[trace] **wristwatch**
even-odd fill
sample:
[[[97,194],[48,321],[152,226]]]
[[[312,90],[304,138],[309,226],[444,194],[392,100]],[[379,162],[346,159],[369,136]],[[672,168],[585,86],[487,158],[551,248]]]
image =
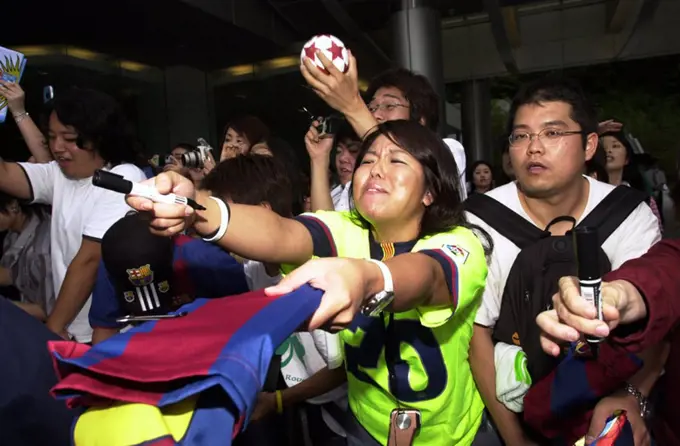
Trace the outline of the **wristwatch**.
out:
[[[361,309],[361,314],[371,317],[377,316],[383,312],[385,308],[391,304],[394,298],[393,282],[391,273],[388,267],[382,262],[371,259],[366,259],[369,261],[376,264],[380,268],[383,278],[384,284],[384,288],[383,290],[368,298],[364,303]]]
[[[643,419],[647,419],[651,414],[651,410],[648,399],[634,386],[630,383],[626,383],[625,387],[625,391],[636,399],[638,403],[640,411],[640,414]]]

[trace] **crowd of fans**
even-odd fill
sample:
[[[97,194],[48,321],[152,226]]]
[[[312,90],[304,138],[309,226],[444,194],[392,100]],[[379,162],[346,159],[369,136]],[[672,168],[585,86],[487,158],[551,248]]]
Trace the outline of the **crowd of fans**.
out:
[[[323,133],[316,119],[301,137],[309,156],[309,166],[300,166],[291,145],[276,136],[254,115],[231,120],[212,150],[180,142],[154,158],[143,155],[121,107],[107,94],[80,88],[59,91],[37,124],[24,108],[24,92],[18,84],[0,81],[0,91],[32,155],[28,162],[0,161],[0,232],[6,232],[0,264],[0,280],[4,342],[21,335],[36,340],[31,364],[42,371],[32,382],[21,374],[4,379],[0,399],[0,444],[69,444],[69,421],[80,414],[54,404],[48,390],[56,381],[42,343],[60,338],[97,346],[135,325],[135,317],[166,315],[199,297],[221,298],[274,286],[296,287],[308,281],[326,293],[307,330],[293,334],[277,353],[289,359],[273,363],[272,380],[263,388],[247,429],[235,439],[236,444],[388,445],[395,437],[414,445],[556,445],[594,442],[608,421],[623,409],[634,445],[680,445],[670,392],[680,372],[670,365],[669,352],[680,347],[666,332],[640,343],[635,358],[612,342],[604,344],[598,355],[552,316],[565,308],[581,316],[594,316],[574,302],[566,277],[577,275],[570,233],[581,225],[598,230],[603,274],[632,265],[662,238],[668,188],[634,147],[624,125],[611,120],[600,122],[582,89],[570,80],[548,78],[523,86],[512,102],[506,134],[498,146],[500,166],[489,160],[466,160],[463,146],[456,140],[438,137],[440,101],[427,78],[404,69],[387,70],[372,80],[364,97],[359,93],[356,61],[352,56],[348,73],[340,73],[322,56],[327,73],[305,60],[300,72],[320,97],[343,116],[332,133]],[[202,211],[132,198],[92,185],[92,175],[103,169],[137,183],[150,178],[161,193],[177,193],[196,200]],[[627,294],[651,305],[624,321],[620,340],[646,328],[661,310],[649,301],[652,290],[639,286]],[[586,397],[550,389],[565,385],[560,370],[567,361],[588,361],[588,372],[574,387],[590,385]],[[416,429],[398,429],[391,416],[407,413]],[[559,321],[589,332],[577,316]],[[24,394],[32,395],[30,404],[15,403]],[[679,286],[667,291],[677,299]],[[186,162],[191,153],[198,163]]]

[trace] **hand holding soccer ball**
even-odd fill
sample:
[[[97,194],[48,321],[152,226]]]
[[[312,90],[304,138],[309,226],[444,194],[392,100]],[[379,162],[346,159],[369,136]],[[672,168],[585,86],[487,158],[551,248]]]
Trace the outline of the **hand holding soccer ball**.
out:
[[[348,51],[343,42],[335,36],[329,35],[316,35],[306,42],[301,52],[301,62],[304,63],[305,57],[309,58],[319,69],[328,74],[329,72],[317,55],[319,51],[342,73],[348,72],[349,64],[349,58]]]
[[[333,36],[327,35],[316,35],[304,45],[301,54],[301,72],[309,85],[329,106],[346,115],[357,109],[365,106],[359,92],[356,60],[340,39]]]

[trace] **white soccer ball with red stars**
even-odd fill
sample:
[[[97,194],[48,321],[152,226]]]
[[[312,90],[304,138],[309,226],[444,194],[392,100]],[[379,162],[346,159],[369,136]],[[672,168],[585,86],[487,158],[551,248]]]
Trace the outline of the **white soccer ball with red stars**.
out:
[[[345,73],[349,68],[349,57],[347,49],[342,41],[334,36],[325,34],[315,36],[305,43],[301,53],[301,61],[307,56],[318,68],[327,73],[323,64],[316,55],[317,51],[321,51],[333,64],[340,72]]]

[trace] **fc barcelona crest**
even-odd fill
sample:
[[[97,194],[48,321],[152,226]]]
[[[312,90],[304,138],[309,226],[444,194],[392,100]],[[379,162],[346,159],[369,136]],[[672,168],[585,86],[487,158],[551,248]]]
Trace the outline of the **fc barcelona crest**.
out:
[[[150,267],[150,264],[147,264],[138,268],[134,268],[126,270],[130,282],[136,287],[143,287],[150,284],[154,281],[154,274]]]
[[[134,293],[131,291],[128,291],[124,292],[124,300],[129,303],[132,303],[134,300]]]
[[[158,286],[161,293],[167,293],[169,290],[170,289],[168,281],[161,281]]]

